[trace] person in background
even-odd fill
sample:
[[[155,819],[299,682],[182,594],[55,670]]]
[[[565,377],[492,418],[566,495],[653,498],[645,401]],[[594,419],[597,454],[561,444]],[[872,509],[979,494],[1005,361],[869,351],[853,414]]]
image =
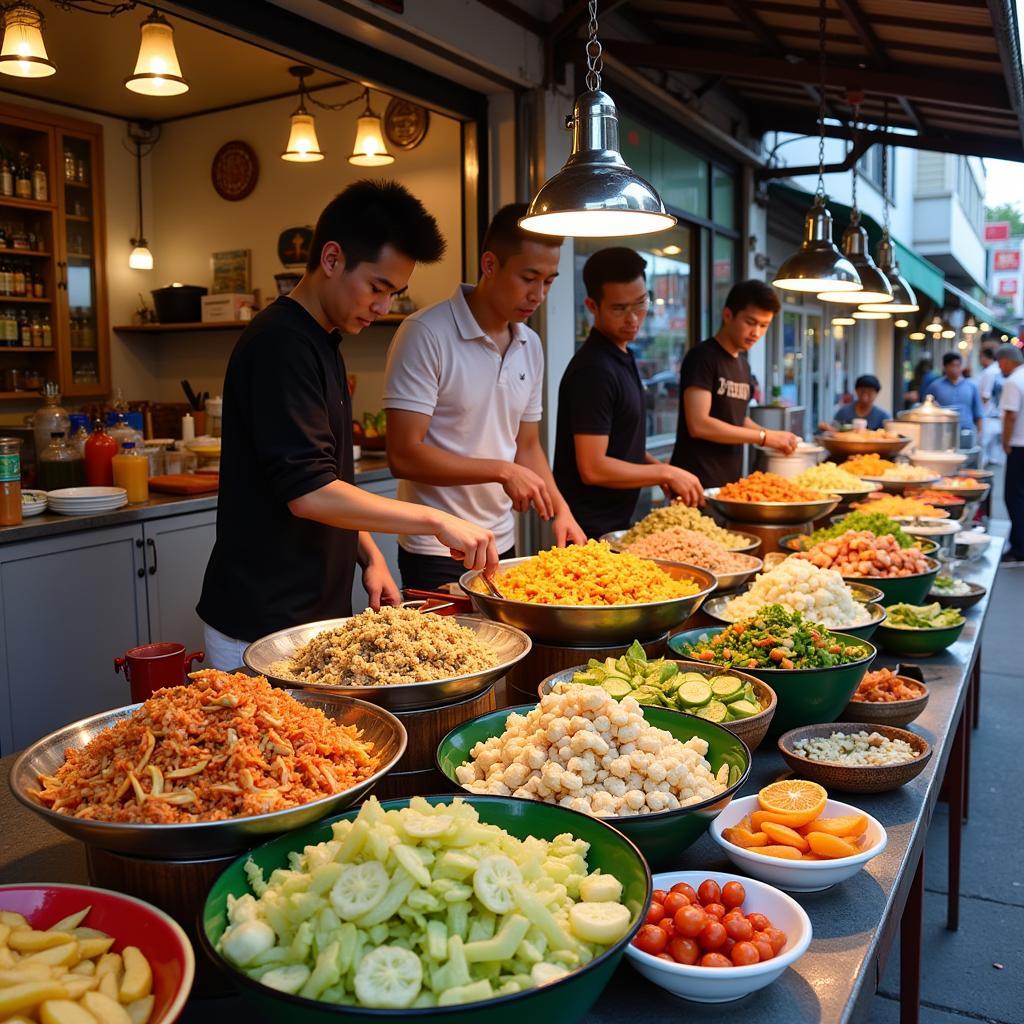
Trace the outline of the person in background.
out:
[[[982,369],[978,381],[983,413],[982,434],[980,440],[982,447],[982,465],[999,465],[1003,463],[1001,440],[1001,417],[999,405],[1003,383],[1002,374],[996,356],[996,347],[986,344],[978,354]]]
[[[582,272],[587,294],[585,304],[595,321],[587,339],[571,359],[559,385],[554,466],[554,477],[578,524],[589,538],[629,527],[642,487],[661,486],[667,498],[681,497],[686,504],[699,505],[703,497],[699,480],[689,472],[662,462],[646,452],[646,406],[644,389],[630,345],[637,337],[646,317],[650,301],[645,277],[646,261],[631,248],[617,247],[600,250],[589,257]]]
[[[399,502],[364,492],[353,484],[352,414],[340,334],[356,334],[389,311],[392,296],[404,290],[417,262],[437,263],[446,247],[435,220],[415,197],[397,183],[363,180],[352,184],[327,205],[316,223],[306,272],[292,291],[259,313],[243,331],[230,357],[224,384],[224,416],[215,545],[209,559],[197,611],[203,623],[207,665],[228,671],[240,666],[245,645],[267,634],[308,622],[350,615],[355,564],[359,563],[371,607],[398,604],[401,596],[369,531],[427,535],[467,568],[488,569],[498,561],[493,534],[443,511]]]
[[[881,389],[881,385],[877,377],[871,374],[865,374],[857,378],[854,388],[855,399],[838,407],[833,418],[837,425],[851,425],[855,419],[866,419],[869,431],[883,428],[885,420],[890,419],[891,415],[888,411],[874,404]]]
[[[1002,415],[1002,447],[1007,456],[1004,483],[1004,497],[1011,523],[1008,547],[1001,558],[1001,565],[1024,566],[1024,354],[1013,344],[1008,343],[1000,346],[996,353],[996,358],[1004,380],[1000,400]]]
[[[752,374],[745,356],[764,335],[781,306],[774,289],[761,280],[747,280],[734,285],[727,296],[719,328],[714,336],[703,341],[686,354],[681,368],[680,391],[682,402],[671,463],[696,475],[704,487],[715,487],[738,479],[742,472],[744,444],[759,444],[790,455],[800,440],[790,432],[763,429],[747,415],[751,396]]]
[[[938,376],[932,369],[932,363],[930,357],[922,357],[916,364],[911,380],[904,394],[904,404],[907,409],[917,403],[923,398],[924,389]]]
[[[980,395],[976,384],[962,375],[962,357],[956,352],[947,352],[943,357],[943,375],[926,386],[922,397],[926,398],[930,395],[942,406],[955,409],[959,415],[961,429],[976,430],[976,437],[980,439],[982,432],[982,408]]]
[[[558,272],[561,238],[530,233],[517,226],[527,204],[511,204],[498,211],[484,236],[478,284],[460,284],[449,299],[411,314],[399,327],[388,355],[383,403],[387,411],[387,449],[390,468],[399,481],[398,497],[405,502],[440,509],[485,525],[495,534],[502,559],[514,556],[515,524],[513,513],[535,509],[542,519],[551,523],[557,545],[582,542],[586,539],[555,483],[540,438],[544,368],[541,339],[525,322],[543,302]],[[461,573],[438,540],[409,531],[399,537],[399,566],[405,587],[432,590],[458,579]]]

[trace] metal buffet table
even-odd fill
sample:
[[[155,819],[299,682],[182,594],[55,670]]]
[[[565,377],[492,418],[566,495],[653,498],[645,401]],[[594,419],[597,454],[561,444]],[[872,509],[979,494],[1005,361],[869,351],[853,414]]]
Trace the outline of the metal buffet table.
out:
[[[956,929],[958,920],[961,825],[966,818],[971,727],[977,723],[980,688],[980,640],[1002,545],[997,538],[980,561],[966,564],[960,575],[989,589],[983,601],[965,613],[968,621],[957,643],[943,654],[920,662],[931,697],[923,715],[910,727],[927,737],[935,750],[929,764],[916,780],[894,792],[846,797],[878,818],[888,830],[888,848],[855,877],[824,892],[797,896],[812,920],[814,935],[809,951],[774,984],[742,1002],[745,1013],[754,1007],[760,1024],[869,1020],[871,1003],[897,932],[901,935],[900,991],[902,1024],[918,1021],[922,929],[923,861],[926,835],[943,784],[950,807],[948,927]],[[3,845],[0,851],[0,882],[87,881],[85,849],[16,803],[6,783],[14,756],[0,758],[0,820],[3,824]],[[716,1007],[678,1001],[644,980],[624,962],[587,1018],[589,1024],[640,1024],[651,1019],[684,1013],[688,1020],[716,1021],[728,1018],[737,1004],[727,1003]],[[211,1024],[246,1013],[236,998],[202,999],[192,997],[181,1019],[186,1024]],[[679,856],[679,869],[734,870],[707,835]],[[787,769],[771,743],[758,750],[745,793],[753,793]],[[895,667],[895,660],[881,655],[875,665]]]

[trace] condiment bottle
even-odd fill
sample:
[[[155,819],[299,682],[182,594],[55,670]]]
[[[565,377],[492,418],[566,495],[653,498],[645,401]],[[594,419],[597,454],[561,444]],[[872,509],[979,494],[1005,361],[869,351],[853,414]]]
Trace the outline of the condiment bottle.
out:
[[[21,440],[13,437],[0,437],[0,526],[19,525],[22,521],[22,511],[20,457]]]
[[[121,453],[114,456],[112,460],[112,469],[115,486],[124,488],[127,492],[127,499],[130,504],[143,503],[149,499],[148,477],[149,461],[143,453],[137,450],[134,442],[129,441],[124,444]]]
[[[41,488],[48,491],[58,489],[83,486],[85,481],[84,462],[83,456],[69,445],[64,431],[54,431],[51,435],[51,440],[39,457],[39,481]]]
[[[84,454],[86,483],[90,486],[112,486],[114,482],[112,460],[119,453],[118,443],[106,430],[101,420],[97,418],[92,432],[85,444]]]
[[[32,422],[37,459],[50,442],[52,433],[56,431],[67,432],[71,426],[67,411],[59,405],[60,395],[56,385],[49,381],[45,386],[43,394],[45,404],[34,413]],[[14,339],[20,343],[20,332]]]

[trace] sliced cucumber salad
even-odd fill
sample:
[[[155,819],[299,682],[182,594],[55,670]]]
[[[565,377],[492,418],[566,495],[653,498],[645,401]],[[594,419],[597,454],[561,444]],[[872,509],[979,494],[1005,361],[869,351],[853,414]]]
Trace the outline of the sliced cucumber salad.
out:
[[[630,696],[642,704],[672,708],[718,723],[753,717],[763,710],[751,684],[734,675],[726,674],[711,676],[695,671],[682,672],[676,662],[662,658],[649,661],[640,643],[635,640],[626,654],[619,658],[591,659],[585,670],[573,674],[572,683],[599,686],[617,700]]]

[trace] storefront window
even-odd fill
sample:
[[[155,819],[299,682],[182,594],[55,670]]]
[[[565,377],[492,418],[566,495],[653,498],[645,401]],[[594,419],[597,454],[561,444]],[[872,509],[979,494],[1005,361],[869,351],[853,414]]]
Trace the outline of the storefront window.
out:
[[[713,172],[713,218],[716,224],[729,228],[735,228],[735,183],[733,175],[721,168],[716,166]]]
[[[692,231],[681,224],[667,232],[615,240],[576,239],[575,248],[577,348],[584,342],[591,328],[592,318],[583,302],[586,296],[581,270],[591,254],[612,244],[628,246],[639,252],[647,261],[646,277],[651,302],[648,314],[635,342],[631,346],[647,394],[647,436],[674,435],[677,423],[679,399],[678,388],[681,360],[688,346],[691,330],[690,322],[693,245]]]
[[[720,315],[729,292],[736,280],[735,266],[736,262],[736,241],[716,233],[714,237],[712,260],[712,308],[710,312],[713,320]]]

